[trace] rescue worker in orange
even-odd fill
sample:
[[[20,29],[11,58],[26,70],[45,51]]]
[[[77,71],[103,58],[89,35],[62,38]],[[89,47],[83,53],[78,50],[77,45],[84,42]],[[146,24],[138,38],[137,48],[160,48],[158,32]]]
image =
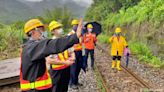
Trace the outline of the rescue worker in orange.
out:
[[[71,36],[67,37],[60,38],[56,39],[42,39],[44,38],[43,36],[44,26],[42,22],[40,20],[36,19],[31,19],[26,23],[24,27],[24,31],[29,38],[29,39],[24,45],[21,54],[21,59],[20,78],[20,88],[22,92],[52,92],[51,87],[52,89],[52,82],[46,66],[46,59],[48,58],[45,58],[51,54],[54,54],[62,52],[71,47],[75,44],[79,42],[78,38],[81,36],[82,23],[82,19],[79,21],[81,21],[78,27],[77,33]],[[48,63],[55,64],[59,64],[59,63],[52,59],[48,60],[50,62]]]
[[[121,28],[117,28],[115,29],[115,33],[110,39],[109,37],[109,41],[111,44],[111,53],[113,61],[112,62],[112,69],[114,69],[116,67],[119,72],[121,69],[121,64],[120,60],[121,62],[121,57],[123,54],[124,48],[128,46],[126,40],[125,39],[121,34]]]
[[[96,38],[96,34],[91,31],[93,31],[93,27],[92,24],[88,24],[87,27],[87,32],[88,33],[84,34],[83,39],[85,50],[86,62],[85,60],[86,66],[86,70],[88,70],[88,63],[87,65],[88,56],[90,53],[91,59],[91,67],[93,71],[94,69],[94,52],[95,44],[97,40]]]
[[[82,86],[82,84],[80,84],[78,80],[80,79],[78,78],[82,65],[82,59],[83,61],[82,52],[82,36],[80,36],[79,41],[79,43],[74,45],[73,48],[74,48],[75,56],[75,62],[71,67],[71,71],[70,84],[71,88],[76,89],[79,87],[77,86]],[[77,29],[79,22],[78,20],[74,19],[71,24],[73,27],[72,31],[67,35],[70,35],[75,34],[77,31]]]
[[[75,58],[74,49],[72,48],[70,48],[68,49],[63,52],[56,54],[50,55],[49,58],[53,59],[57,62],[62,62],[66,64],[51,64],[50,69],[50,73],[52,80],[53,85],[52,90],[52,92],[67,92],[68,88],[68,86],[70,78],[70,64],[71,66],[74,62]],[[52,21],[49,25],[49,30],[50,30],[52,35],[52,39],[56,39],[62,37],[62,36],[64,32],[62,28],[62,24],[60,24],[60,23],[56,21]]]

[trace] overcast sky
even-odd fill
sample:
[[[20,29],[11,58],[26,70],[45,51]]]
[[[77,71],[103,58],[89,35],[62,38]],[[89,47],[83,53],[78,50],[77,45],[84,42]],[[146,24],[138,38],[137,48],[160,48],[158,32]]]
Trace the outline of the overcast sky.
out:
[[[37,2],[42,1],[44,0],[27,0],[25,1]]]
[[[85,3],[91,4],[92,2],[92,0],[72,0],[74,1],[78,1],[76,2],[80,1],[87,2]],[[44,1],[42,0],[27,0],[25,1],[37,2]]]

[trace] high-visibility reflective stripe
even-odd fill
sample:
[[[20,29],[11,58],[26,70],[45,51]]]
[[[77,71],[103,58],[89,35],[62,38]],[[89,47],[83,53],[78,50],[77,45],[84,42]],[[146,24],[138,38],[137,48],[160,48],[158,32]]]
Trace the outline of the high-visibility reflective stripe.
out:
[[[68,50],[66,50],[62,53],[59,53],[58,56],[60,60],[64,62],[64,61],[68,59],[69,55]],[[56,70],[60,70],[68,67],[69,66],[63,65],[58,65],[52,64],[52,69]]]
[[[66,50],[62,53],[59,53],[58,56],[61,61],[66,61],[64,60],[68,59],[69,55],[68,54],[68,50]]]
[[[82,45],[80,44],[76,44],[78,45],[74,45],[74,47],[75,51],[80,50],[82,50]]]
[[[59,53],[58,56],[61,61],[65,61],[64,57],[62,53]]]
[[[75,49],[81,49],[83,47],[81,46],[76,46]]]
[[[39,89],[39,88],[44,86],[44,87],[48,86],[52,86],[52,81],[48,73],[48,79],[43,80],[39,80],[35,82],[29,83],[21,83],[20,86],[22,90],[35,89]]]
[[[49,72],[46,70],[43,76],[39,77],[38,80],[35,81],[37,82],[33,82],[31,84],[28,80],[24,80],[22,76],[22,69],[21,71],[22,66],[20,66],[20,89],[23,91],[27,91],[33,89],[41,90],[51,88],[52,86],[52,82]],[[22,65],[22,57],[21,60],[21,64],[19,65]]]
[[[69,55],[68,54],[68,50],[65,50],[64,53],[64,58],[67,59],[68,59]]]
[[[58,65],[52,65],[52,69],[55,70],[59,70],[64,69],[68,67],[67,65],[62,65],[56,66]]]

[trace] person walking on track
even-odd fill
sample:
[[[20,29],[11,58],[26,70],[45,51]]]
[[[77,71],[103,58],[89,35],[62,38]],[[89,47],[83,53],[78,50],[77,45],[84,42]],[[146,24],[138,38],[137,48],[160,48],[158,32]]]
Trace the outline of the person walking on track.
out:
[[[62,52],[71,47],[79,42],[79,39],[78,39],[81,35],[82,23],[82,19],[80,19],[79,25],[76,34],[66,37],[55,39],[45,39],[43,36],[44,26],[42,22],[38,19],[31,19],[26,23],[24,27],[24,31],[29,38],[29,39],[24,45],[21,54],[21,58],[20,77],[20,88],[22,92],[52,92],[51,87],[52,89],[52,82],[46,66],[46,57],[50,55],[51,54],[56,54]],[[52,60],[48,62],[52,64],[56,64],[57,63],[53,60]]]
[[[130,54],[130,50],[127,45],[126,48],[124,50],[124,58],[126,62],[126,69],[128,67]]]
[[[121,28],[117,28],[115,29],[115,33],[110,39],[109,37],[109,41],[111,44],[111,53],[113,61],[112,62],[112,69],[116,68],[114,67],[116,66],[117,70],[121,71],[119,70],[121,70],[121,66],[120,68],[121,64],[120,60],[121,62],[121,57],[123,54],[124,48],[128,46],[126,40],[125,39],[121,34]],[[116,60],[117,60],[117,64],[116,64]]]

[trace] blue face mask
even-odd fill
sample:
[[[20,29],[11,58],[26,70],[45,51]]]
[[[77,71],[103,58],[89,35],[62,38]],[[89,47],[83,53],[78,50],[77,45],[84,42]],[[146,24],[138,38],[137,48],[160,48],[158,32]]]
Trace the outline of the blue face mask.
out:
[[[73,28],[73,29],[76,33],[78,26],[79,25],[74,25]]]

